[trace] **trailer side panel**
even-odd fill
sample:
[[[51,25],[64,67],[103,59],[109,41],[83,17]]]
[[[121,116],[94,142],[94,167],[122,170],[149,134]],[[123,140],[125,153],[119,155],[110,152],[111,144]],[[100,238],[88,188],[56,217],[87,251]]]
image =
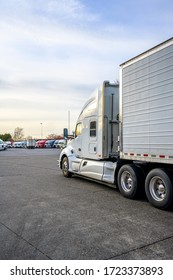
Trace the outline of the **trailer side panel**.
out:
[[[121,106],[120,111],[122,115],[121,132],[121,158],[132,159],[136,159],[148,161],[173,163],[173,40],[171,39],[169,43],[165,43],[161,47],[153,49],[144,54],[121,65],[121,81],[122,83],[120,91],[121,97]]]

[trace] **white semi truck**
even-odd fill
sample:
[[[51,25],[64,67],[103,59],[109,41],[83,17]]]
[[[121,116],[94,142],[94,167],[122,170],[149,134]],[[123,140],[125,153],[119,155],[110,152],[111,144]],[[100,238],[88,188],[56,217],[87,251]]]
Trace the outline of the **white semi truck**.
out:
[[[120,80],[119,84],[113,83],[106,81],[97,89],[93,93],[85,104],[78,118],[75,131],[75,138],[62,150],[59,160],[59,165],[65,177],[70,177],[75,174],[116,187],[117,186],[122,195],[132,199],[136,197],[145,190],[146,195],[150,203],[154,206],[161,209],[168,209],[173,203],[173,37],[149,50],[125,62],[120,65]]]

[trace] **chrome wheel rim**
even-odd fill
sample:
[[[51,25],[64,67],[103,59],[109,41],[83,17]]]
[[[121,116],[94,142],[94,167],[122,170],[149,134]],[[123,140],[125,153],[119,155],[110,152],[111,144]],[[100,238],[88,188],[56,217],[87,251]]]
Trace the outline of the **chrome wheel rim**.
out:
[[[152,178],[150,182],[149,189],[150,193],[154,200],[159,201],[163,201],[165,199],[166,195],[166,186],[162,178],[158,176],[156,176]]]
[[[133,186],[133,182],[131,174],[127,171],[124,171],[122,174],[121,179],[121,183],[122,189],[126,192],[132,191],[131,190]]]

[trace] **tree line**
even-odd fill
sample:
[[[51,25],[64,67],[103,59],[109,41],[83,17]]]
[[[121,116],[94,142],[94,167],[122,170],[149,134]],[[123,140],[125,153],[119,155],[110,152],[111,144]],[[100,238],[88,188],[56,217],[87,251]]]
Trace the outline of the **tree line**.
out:
[[[24,136],[23,128],[17,127],[16,129],[15,127],[13,138],[12,135],[10,133],[0,134],[0,139],[2,139],[4,141],[10,141],[15,140],[13,141],[23,140]]]
[[[19,127],[16,127],[14,130],[13,137],[10,133],[0,134],[0,139],[2,139],[4,141],[20,141],[26,139],[33,139],[31,138],[33,137],[29,136],[25,138],[24,135],[24,129]],[[61,139],[62,137],[62,135],[50,134],[45,138],[48,139]]]

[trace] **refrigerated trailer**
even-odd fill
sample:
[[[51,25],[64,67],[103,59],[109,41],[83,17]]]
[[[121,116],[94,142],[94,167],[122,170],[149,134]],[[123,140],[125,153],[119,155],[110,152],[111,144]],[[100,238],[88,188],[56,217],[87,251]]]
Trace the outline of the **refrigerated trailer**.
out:
[[[105,80],[102,85],[93,92],[83,107],[76,124],[75,137],[60,154],[59,165],[65,177],[70,177],[75,174],[110,185],[110,186],[117,187],[123,196],[131,199],[135,198],[145,191],[147,197],[150,203],[154,206],[161,209],[166,209],[172,206],[173,202],[173,37],[149,50],[125,62],[120,65],[120,79],[119,83],[111,83]]]

